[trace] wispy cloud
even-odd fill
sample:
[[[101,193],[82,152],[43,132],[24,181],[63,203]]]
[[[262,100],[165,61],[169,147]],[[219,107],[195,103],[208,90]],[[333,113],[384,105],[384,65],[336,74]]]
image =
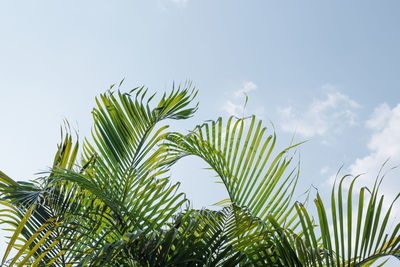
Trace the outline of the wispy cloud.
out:
[[[349,126],[357,124],[357,116],[356,111],[360,106],[357,102],[346,95],[340,92],[332,85],[326,85],[322,87],[326,91],[328,91],[323,99],[316,99],[303,110],[297,110],[292,106],[287,106],[282,108],[278,108],[278,112],[281,116],[281,128],[287,132],[295,132],[304,137],[309,138],[315,136],[325,136],[328,132],[337,134],[342,131],[344,126]]]
[[[250,81],[249,82],[245,82],[242,87],[238,90],[234,91],[234,94],[236,98],[241,97],[248,94],[248,93],[257,89],[257,85],[254,83]]]
[[[376,108],[370,119],[366,123],[366,127],[372,130],[373,133],[367,145],[370,152],[367,156],[357,159],[351,167],[352,172],[357,173],[374,170],[378,170],[384,161],[389,158],[394,161],[400,162],[400,103],[392,109],[385,103]]]
[[[232,100],[227,100],[223,106],[222,109],[231,116],[241,117],[243,115],[244,109],[244,104],[236,104],[231,101]]]
[[[244,82],[241,88],[237,90],[232,93],[233,98],[232,96],[230,99],[226,100],[222,108],[225,112],[231,116],[241,117],[245,116],[245,110],[246,96],[251,92],[257,90],[257,86],[254,82],[248,81]],[[251,112],[257,116],[262,116],[264,109],[263,107],[256,107],[258,108],[251,110],[253,111]]]
[[[363,157],[357,158],[350,167],[351,173],[355,175],[365,173],[361,178],[365,182],[372,184],[384,162],[389,159],[389,165],[400,165],[400,104],[393,108],[390,108],[389,104],[384,103],[375,109],[370,119],[366,123],[366,127],[372,130],[372,134],[367,144],[367,147],[370,153]],[[390,180],[392,184],[383,183],[383,191],[388,195],[389,199],[393,199],[397,193],[400,183],[399,179],[394,179],[393,175],[397,173],[398,176],[398,170],[394,171],[389,171],[385,179]]]

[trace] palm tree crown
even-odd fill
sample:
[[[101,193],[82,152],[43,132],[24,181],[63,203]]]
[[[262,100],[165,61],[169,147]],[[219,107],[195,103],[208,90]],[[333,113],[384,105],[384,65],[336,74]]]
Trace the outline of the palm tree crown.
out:
[[[52,167],[39,178],[29,182],[15,181],[0,171],[1,221],[11,228],[11,236],[1,264],[7,266],[260,266],[367,266],[384,256],[400,257],[399,223],[389,230],[390,213],[397,197],[386,211],[383,207],[383,197],[379,193],[380,178],[371,189],[363,187],[359,190],[357,206],[353,203],[355,178],[342,177],[332,190],[330,209],[326,209],[318,193],[315,200],[317,218],[311,216],[303,203],[294,201],[293,196],[299,176],[298,164],[293,162],[293,149],[300,144],[291,145],[279,153],[273,153],[276,142],[276,133],[269,134],[267,128],[254,116],[243,118],[230,117],[225,124],[222,118],[196,126],[189,134],[168,131],[166,121],[187,119],[194,114],[198,106],[194,101],[197,92],[189,82],[163,95],[155,103],[156,94],[150,95],[144,87],[136,88],[127,93],[112,88],[97,98],[93,114],[92,141],[85,140],[81,149],[68,131],[63,134]],[[219,210],[193,209],[185,195],[178,190],[180,183],[172,183],[169,178],[169,171],[175,163],[186,156],[197,156],[214,171],[226,188],[229,198],[219,201]],[[345,179],[353,179],[345,198],[342,184]]]

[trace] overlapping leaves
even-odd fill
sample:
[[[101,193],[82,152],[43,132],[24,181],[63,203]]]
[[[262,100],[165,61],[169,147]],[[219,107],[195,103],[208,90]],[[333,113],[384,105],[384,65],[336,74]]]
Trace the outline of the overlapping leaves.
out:
[[[348,176],[344,176],[339,183],[337,196],[335,192],[336,186],[333,186],[331,197],[331,216],[329,216],[321,198],[320,193],[316,195],[315,203],[318,213],[318,222],[320,233],[320,238],[313,224],[309,214],[302,204],[297,203],[296,208],[300,218],[304,235],[304,243],[307,248],[313,248],[309,250],[313,259],[313,266],[366,266],[385,256],[394,256],[400,259],[400,241],[399,237],[400,223],[395,223],[392,229],[388,228],[388,224],[393,206],[399,195],[394,199],[389,207],[386,211],[383,205],[384,196],[379,194],[379,186],[382,181],[377,179],[371,191],[366,187],[362,187],[358,194],[358,202],[355,210],[353,210],[353,187],[358,177],[353,178],[350,184],[347,197],[347,202],[343,195],[343,191],[342,187],[343,183]]]
[[[378,195],[379,181],[370,192],[364,186],[359,193],[358,209],[354,211],[352,201],[354,180],[351,184],[345,204],[341,179],[337,196],[333,187],[329,217],[318,193],[315,201],[319,220],[313,219],[302,204],[293,202],[293,196],[299,175],[297,166],[292,167],[293,156],[288,154],[297,144],[289,147],[275,155],[276,134],[267,135],[267,129],[254,117],[237,119],[232,117],[224,125],[221,119],[204,123],[186,135],[168,132],[165,119],[188,119],[198,108],[192,103],[196,93],[189,83],[163,95],[157,103],[153,104],[154,95],[149,95],[145,88],[137,88],[128,93],[108,91],[96,99],[97,107],[93,110],[94,126],[92,133],[93,141],[86,140],[81,152],[81,160],[77,160],[79,148],[68,133],[58,148],[52,168],[40,178],[31,182],[16,182],[0,171],[1,204],[5,207],[0,213],[2,224],[11,226],[12,234],[1,265],[68,266],[300,266],[358,266],[370,264],[381,257],[389,255],[399,257],[399,223],[392,229],[388,229],[392,205],[384,212],[383,196]],[[179,183],[174,184],[169,181],[169,168],[180,159],[191,155],[200,157],[213,169],[226,188],[229,198],[220,202],[221,210],[192,210],[183,193],[178,192]]]
[[[179,184],[171,184],[165,174],[166,170],[159,169],[160,161],[166,157],[164,149],[157,149],[157,145],[166,135],[166,125],[158,125],[164,119],[183,119],[191,116],[197,107],[188,107],[196,92],[187,83],[187,88],[173,90],[170,95],[165,94],[154,108],[149,105],[154,96],[146,97],[147,91],[143,88],[134,89],[128,94],[109,92],[100,96],[97,108],[93,111],[95,122],[93,134],[94,144],[85,143],[81,167],[76,165],[77,144],[71,149],[73,145],[69,135],[58,149],[53,168],[47,176],[42,178],[40,183],[32,183],[28,189],[26,184],[15,182],[10,178],[2,174],[2,193],[7,204],[11,203],[15,221],[3,220],[3,222],[15,225],[17,231],[10,244],[11,249],[20,232],[25,239],[25,243],[37,234],[38,236],[27,246],[23,246],[18,260],[19,264],[25,264],[31,256],[43,262],[61,265],[72,264],[87,254],[100,249],[108,244],[120,239],[128,232],[136,230],[149,231],[160,230],[162,225],[171,218],[186,200],[182,193],[176,193]],[[57,226],[48,224],[50,220],[57,222]],[[21,260],[21,254],[28,256]]]
[[[285,149],[277,155],[273,157],[272,153],[276,142],[276,134],[266,136],[267,128],[263,127],[261,123],[253,115],[246,126],[246,119],[230,118],[224,127],[221,119],[212,121],[196,127],[194,131],[187,135],[175,133],[168,136],[168,147],[171,154],[175,154],[175,160],[191,155],[198,156],[208,163],[225,185],[230,199],[227,201],[242,207],[247,207],[252,214],[264,220],[271,214],[282,224],[290,224],[294,218],[290,215],[293,210],[291,201],[298,177],[298,168],[291,168],[292,157],[287,157],[287,152],[298,145],[291,146]]]

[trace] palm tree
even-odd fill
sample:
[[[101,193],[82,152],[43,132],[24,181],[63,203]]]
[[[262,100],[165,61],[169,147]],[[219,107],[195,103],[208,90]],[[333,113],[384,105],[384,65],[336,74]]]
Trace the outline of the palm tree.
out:
[[[342,182],[347,176],[340,180],[337,197],[334,185],[332,192],[330,221],[319,194],[315,200],[318,217],[314,221],[302,203],[292,200],[299,176],[298,164],[293,163],[293,149],[300,144],[295,144],[272,156],[276,142],[276,133],[267,134],[268,130],[253,116],[246,118],[229,118],[225,124],[221,118],[198,126],[186,135],[169,131],[165,121],[187,119],[198,109],[194,101],[197,92],[189,82],[163,95],[157,103],[150,102],[156,97],[142,87],[133,89],[128,93],[111,89],[96,99],[97,106],[93,110],[94,126],[92,132],[92,141],[85,140],[81,149],[68,130],[62,137],[51,169],[35,181],[18,183],[0,171],[1,204],[5,207],[0,213],[1,223],[11,227],[11,236],[1,264],[5,266],[101,266],[328,266],[356,266],[367,265],[384,256],[400,257],[399,223],[390,231],[387,227],[394,201],[387,212],[383,214],[383,198],[378,191],[381,180],[377,181],[372,190],[363,187],[360,191],[357,213],[354,219],[352,202],[354,179],[349,190],[346,204],[343,197]],[[179,191],[179,183],[172,183],[168,175],[176,162],[187,156],[195,156],[205,161],[224,185],[230,198],[219,201],[219,210],[193,209],[185,195]]]

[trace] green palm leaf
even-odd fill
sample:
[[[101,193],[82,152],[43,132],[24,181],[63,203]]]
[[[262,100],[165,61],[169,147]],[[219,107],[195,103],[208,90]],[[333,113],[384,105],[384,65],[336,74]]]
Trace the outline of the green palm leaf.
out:
[[[381,181],[375,183],[371,191],[364,187],[360,189],[357,210],[353,208],[353,190],[356,177],[351,183],[346,200],[342,189],[345,176],[332,191],[330,213],[326,210],[318,193],[316,201],[318,220],[313,219],[303,205],[292,201],[299,174],[298,166],[292,166],[293,157],[287,154],[299,144],[288,147],[274,156],[276,133],[267,135],[267,129],[253,117],[239,119],[232,117],[224,125],[221,119],[205,122],[187,135],[169,132],[165,120],[190,118],[197,109],[197,105],[190,106],[197,92],[188,83],[163,96],[154,104],[155,95],[148,95],[148,90],[140,86],[127,93],[109,90],[96,99],[97,107],[93,110],[94,126],[91,141],[85,141],[78,161],[79,146],[68,133],[62,138],[51,169],[36,180],[28,182],[17,182],[0,171],[0,201],[4,207],[0,212],[0,224],[9,226],[12,232],[2,265],[67,266],[300,266],[369,266],[385,255],[400,257],[399,224],[388,230],[394,200],[386,212],[382,196],[377,195]],[[221,210],[192,210],[184,194],[178,192],[179,183],[171,183],[168,176],[169,168],[180,158],[191,155],[200,157],[215,171],[228,192],[229,199],[217,203],[224,206]],[[17,253],[8,260],[13,248]]]
[[[357,212],[355,218],[352,211],[353,207],[352,199],[354,183],[358,177],[354,178],[351,182],[347,198],[347,204],[346,206],[342,187],[343,181],[349,176],[344,176],[339,183],[337,195],[335,193],[336,185],[333,186],[331,198],[331,223],[333,227],[333,232],[331,232],[328,215],[319,194],[318,193],[315,202],[317,208],[320,231],[320,239],[317,236],[317,232],[305,208],[299,202],[295,205],[300,218],[305,218],[302,222],[303,232],[306,240],[306,245],[319,253],[314,253],[314,257],[319,266],[362,266],[385,256],[400,257],[400,241],[399,237],[400,223],[396,224],[393,230],[388,231],[387,227],[391,212],[393,206],[400,194],[394,199],[386,213],[382,213],[383,209],[383,196],[379,196],[379,188],[380,182],[376,181],[371,192],[366,187],[362,187],[359,192],[359,196]],[[370,192],[369,200],[366,204],[366,192]],[[355,235],[353,235],[353,229],[357,229]],[[322,243],[317,242],[321,240]]]
[[[291,199],[298,179],[298,171],[297,167],[289,169],[293,157],[286,158],[286,153],[299,144],[286,148],[276,156],[272,158],[272,154],[276,141],[276,134],[266,136],[266,128],[262,126],[262,121],[257,121],[253,115],[246,127],[246,119],[229,118],[227,124],[223,127],[222,119],[211,121],[199,126],[191,133],[185,136],[176,132],[168,136],[168,148],[171,154],[175,154],[175,158],[171,160],[170,164],[183,157],[190,155],[198,156],[208,163],[212,169],[216,172],[224,184],[228,192],[230,201],[241,207],[246,206],[253,215],[265,220],[270,213],[281,223],[285,222],[289,225],[293,219],[290,215],[293,210]]]

